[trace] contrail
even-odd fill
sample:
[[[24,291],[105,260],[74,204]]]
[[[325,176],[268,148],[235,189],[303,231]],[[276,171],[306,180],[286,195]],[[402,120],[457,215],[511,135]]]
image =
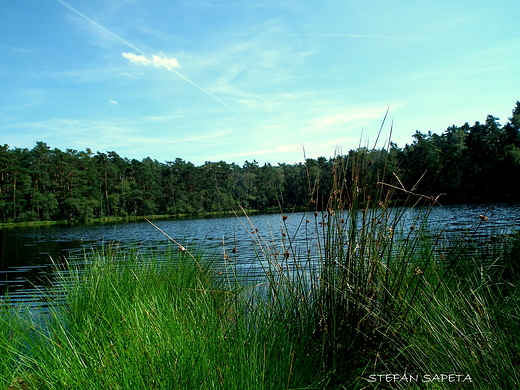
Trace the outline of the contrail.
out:
[[[121,37],[104,27],[64,1],[62,0],[55,0],[99,29],[126,45],[145,56],[148,56],[147,53],[137,47]],[[169,69],[182,79],[197,88],[223,105],[232,111],[239,112],[235,109],[220,99],[179,72],[173,69]]]
[[[178,76],[190,84],[194,86],[203,92],[219,102],[223,105],[229,109],[234,112],[238,112],[238,111],[217,97],[208,91],[191,80],[182,74],[177,71],[173,69],[170,70],[175,73]]]
[[[144,55],[146,55],[146,53],[141,50],[124,39],[107,29],[82,13],[62,0],[56,0],[60,3],[66,7],[70,10],[89,22],[96,27],[115,38],[124,44]]]

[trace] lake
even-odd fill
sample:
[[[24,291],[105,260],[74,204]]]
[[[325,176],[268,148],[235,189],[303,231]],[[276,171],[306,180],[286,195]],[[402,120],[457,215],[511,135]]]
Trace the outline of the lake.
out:
[[[0,230],[0,295],[8,290],[13,301],[23,301],[38,306],[39,291],[52,273],[53,264],[81,262],[89,252],[115,247],[118,251],[163,251],[176,245],[145,220],[137,222],[96,224],[78,226],[54,226],[31,228],[12,228]],[[284,220],[280,214],[252,215],[246,218],[233,216],[185,219],[153,220],[154,224],[182,245],[193,251],[201,250],[222,255],[236,249],[237,270],[251,277],[262,273],[264,264],[258,259],[253,242],[260,239],[283,250],[290,237],[294,247],[302,251],[314,250],[318,224],[305,221],[325,218],[321,214],[316,217],[313,213],[292,213]],[[473,204],[465,205],[435,206],[428,219],[428,232],[447,238],[470,231],[473,239],[488,240],[493,236],[511,233],[520,230],[520,205],[494,204]],[[418,208],[407,213],[402,225],[413,225],[416,216],[425,210]],[[485,215],[489,220],[481,221],[478,215]],[[474,232],[475,227],[480,223],[479,231]]]

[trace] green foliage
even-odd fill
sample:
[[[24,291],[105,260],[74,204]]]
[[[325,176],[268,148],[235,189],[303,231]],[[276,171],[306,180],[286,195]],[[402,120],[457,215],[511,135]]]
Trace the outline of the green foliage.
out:
[[[519,188],[516,178],[520,175],[518,155],[516,151],[520,144],[520,132],[516,124],[520,105],[517,101],[517,106],[513,111],[513,116],[508,124],[501,126],[498,118],[488,115],[484,123],[476,122],[472,127],[467,123],[460,127],[451,126],[440,136],[429,131],[427,135],[416,131],[414,142],[404,148],[401,165],[406,187],[411,189],[421,177],[419,190],[434,195],[447,192],[448,197],[443,199],[452,202],[474,200],[518,200]]]
[[[518,200],[520,192],[516,178],[520,176],[520,102],[518,102],[509,121],[503,127],[494,116],[488,115],[485,123],[465,124],[461,127],[451,126],[442,134],[416,132],[412,143],[401,149],[393,142],[388,149],[370,149],[363,147],[349,151],[347,155],[330,158],[306,159],[305,163],[272,165],[246,161],[242,167],[224,162],[207,162],[200,167],[179,158],[165,163],[146,158],[141,161],[123,158],[113,151],[94,154],[88,149],[84,151],[51,149],[44,142],[38,142],[33,149],[11,149],[6,145],[0,147],[0,222],[43,220],[74,220],[85,221],[92,218],[127,216],[193,214],[236,210],[240,205],[246,209],[265,210],[278,207],[325,210],[327,204],[335,165],[339,159],[348,164],[346,178],[351,185],[355,179],[352,175],[362,163],[367,185],[375,185],[379,181],[390,183],[398,176],[404,179],[397,185],[409,191],[435,196],[446,193],[442,201],[453,202],[480,200]],[[308,203],[312,192],[314,204]],[[395,200],[402,200],[407,196],[400,196]]]

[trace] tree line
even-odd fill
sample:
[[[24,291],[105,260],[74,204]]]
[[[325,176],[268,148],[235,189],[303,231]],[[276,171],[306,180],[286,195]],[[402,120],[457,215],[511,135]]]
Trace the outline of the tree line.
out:
[[[229,211],[241,206],[247,209],[264,210],[277,207],[304,208],[313,202],[313,208],[325,207],[334,176],[340,166],[346,185],[353,185],[362,175],[365,185],[387,183],[406,190],[435,196],[445,192],[444,202],[491,201],[515,201],[520,199],[520,102],[517,102],[507,123],[501,126],[498,118],[488,114],[485,122],[448,127],[442,134],[415,132],[412,143],[399,148],[394,142],[382,149],[357,148],[344,155],[327,158],[307,159],[303,163],[273,165],[247,161],[241,166],[224,162],[208,162],[198,166],[179,158],[164,163],[147,158],[140,161],[119,156],[115,151],[93,153],[89,148],[84,151],[52,149],[44,142],[39,142],[31,149],[0,146],[0,222],[14,222],[48,220],[87,220],[93,218],[151,215],[174,215]]]

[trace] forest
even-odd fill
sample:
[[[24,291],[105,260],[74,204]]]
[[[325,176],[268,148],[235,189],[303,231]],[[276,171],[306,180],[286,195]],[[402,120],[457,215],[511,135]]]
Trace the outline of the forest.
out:
[[[206,163],[198,166],[179,158],[164,163],[147,157],[140,161],[119,156],[115,151],[101,152],[53,149],[44,142],[39,142],[31,149],[0,146],[0,222],[61,221],[85,221],[98,218],[152,215],[191,215],[212,212],[224,212],[243,207],[250,210],[263,210],[282,207],[302,210],[313,203],[313,208],[325,208],[334,172],[341,166],[346,180],[359,180],[353,172],[361,172],[367,185],[388,184],[417,193],[434,197],[442,194],[441,203],[504,201],[512,202],[520,200],[520,101],[517,101],[508,122],[502,125],[496,117],[488,115],[484,123],[448,127],[442,134],[415,132],[412,143],[401,148],[391,142],[382,149],[357,148],[344,155],[328,158],[306,159],[303,163],[273,165],[247,161],[241,166],[223,161]]]

